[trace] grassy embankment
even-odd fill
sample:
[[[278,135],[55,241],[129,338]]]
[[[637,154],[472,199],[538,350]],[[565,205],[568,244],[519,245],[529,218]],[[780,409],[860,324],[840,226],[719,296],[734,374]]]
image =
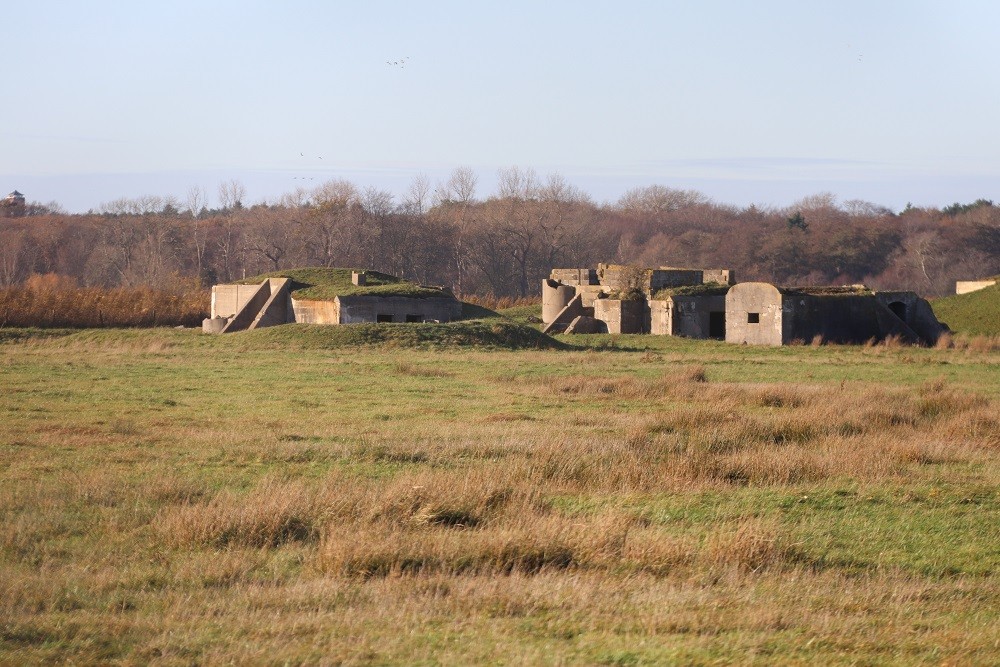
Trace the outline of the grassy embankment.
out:
[[[953,295],[931,301],[936,316],[942,321],[947,323],[952,330],[959,333],[975,336],[1000,336],[1000,284],[962,295]]]
[[[620,665],[727,662],[988,664],[1000,661],[1000,354],[986,350],[855,347],[754,348],[653,337],[567,337],[587,350],[437,348],[410,339],[359,348],[340,345],[335,328],[288,327],[215,338],[188,331],[3,331],[0,348],[0,663],[47,662],[567,663]]]

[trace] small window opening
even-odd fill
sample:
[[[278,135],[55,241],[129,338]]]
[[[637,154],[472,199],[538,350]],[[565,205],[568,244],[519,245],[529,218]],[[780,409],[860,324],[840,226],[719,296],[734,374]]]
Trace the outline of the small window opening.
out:
[[[393,322],[393,316],[390,314],[376,314],[376,323],[389,323]]]
[[[751,312],[747,314],[747,324],[758,324],[760,321],[760,313]]]
[[[408,323],[420,323],[424,321],[423,316],[421,315],[407,314],[405,320]]]

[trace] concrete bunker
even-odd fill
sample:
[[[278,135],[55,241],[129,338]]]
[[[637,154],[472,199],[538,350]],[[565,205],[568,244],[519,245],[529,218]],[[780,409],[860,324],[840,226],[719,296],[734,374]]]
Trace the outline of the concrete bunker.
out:
[[[542,317],[546,333],[569,332],[568,326],[578,317],[594,318],[603,324],[597,329],[611,333],[641,333],[725,339],[725,294],[734,279],[734,273],[727,269],[693,269],[668,267],[648,268],[627,265],[599,264],[596,269],[553,269],[549,278],[542,282]]]
[[[461,318],[462,304],[448,289],[420,285],[378,272],[343,269],[310,268],[291,270],[261,277],[260,282],[216,285],[212,289],[212,316],[203,323],[203,330],[210,333],[227,333],[289,323],[303,323],[336,325],[358,323],[399,323],[448,322]]]
[[[741,283],[732,287],[726,297],[726,342],[759,345],[779,345],[817,340],[833,343],[856,344],[896,337],[905,342],[916,344],[933,344],[948,329],[937,320],[929,304],[913,292],[875,292],[862,285],[838,287],[779,287],[766,283]]]

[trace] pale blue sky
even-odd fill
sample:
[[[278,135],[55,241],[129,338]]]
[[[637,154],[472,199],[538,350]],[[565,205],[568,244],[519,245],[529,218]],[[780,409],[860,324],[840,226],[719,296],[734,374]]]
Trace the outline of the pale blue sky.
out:
[[[368,2],[172,0],[168,2],[0,0],[4,25],[5,85],[0,97],[0,194],[16,188],[35,201],[58,201],[71,211],[84,211],[121,196],[174,195],[181,199],[196,184],[214,196],[220,180],[240,179],[247,187],[249,204],[339,177],[401,193],[419,172],[436,182],[458,166],[471,166],[480,176],[480,196],[491,192],[498,168],[517,165],[545,174],[557,172],[601,201],[616,200],[627,188],[655,183],[700,190],[721,203],[785,205],[805,195],[828,190],[843,200],[859,198],[890,206],[941,205],[984,197],[1000,200],[1000,3],[978,0],[607,2]]]

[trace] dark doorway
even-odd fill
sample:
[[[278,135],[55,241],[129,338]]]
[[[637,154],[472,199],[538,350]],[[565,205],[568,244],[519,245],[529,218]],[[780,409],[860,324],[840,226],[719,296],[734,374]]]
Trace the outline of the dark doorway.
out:
[[[724,340],[726,335],[726,326],[725,311],[721,312],[709,312],[709,338],[720,340]]]
[[[422,315],[407,314],[405,321],[408,323],[421,323],[425,320]]]
[[[907,309],[905,304],[901,302],[897,301],[895,302],[891,302],[888,307],[899,319],[905,322],[906,320]]]
[[[376,314],[376,322],[381,323],[389,323],[393,322],[393,318],[391,314]]]

